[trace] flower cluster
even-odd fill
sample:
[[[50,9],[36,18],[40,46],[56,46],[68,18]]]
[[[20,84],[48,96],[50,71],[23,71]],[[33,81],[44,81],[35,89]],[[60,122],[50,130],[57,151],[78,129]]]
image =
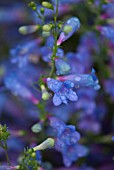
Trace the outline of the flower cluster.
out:
[[[1,162],[0,169],[18,169],[22,170],[26,169],[51,170],[96,170],[113,170],[113,156],[114,120],[113,108],[114,94],[114,2],[110,0],[90,0],[86,1],[80,0],[63,0],[29,1],[28,6],[24,2],[19,2],[15,0],[15,4],[6,0],[0,7],[0,15],[1,33],[0,40],[1,44],[0,48],[1,53],[0,70],[0,158]],[[28,7],[30,10],[28,13]]]

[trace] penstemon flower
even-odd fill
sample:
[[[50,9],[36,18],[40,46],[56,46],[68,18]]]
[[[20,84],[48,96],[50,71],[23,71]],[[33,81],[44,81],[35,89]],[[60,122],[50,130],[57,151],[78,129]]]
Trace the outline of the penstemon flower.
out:
[[[73,82],[75,86],[80,87],[89,87],[89,86],[94,88],[95,90],[99,90],[100,88],[99,81],[96,75],[95,76],[95,71],[93,68],[90,74],[70,74],[72,75],[58,77],[58,80],[62,81],[69,80]]]
[[[80,141],[80,133],[76,131],[75,126],[71,125],[67,125],[63,122],[57,118],[53,117],[50,117],[49,120],[50,122],[50,126],[54,128],[56,132],[55,137],[55,149],[62,153],[63,159],[65,166],[69,167],[70,165],[71,167],[72,162],[76,160],[77,159],[79,158],[77,157],[82,157],[86,155],[87,153],[87,149],[83,146],[79,144],[78,143],[79,139]]]
[[[62,29],[62,33],[61,31],[59,38],[57,42],[57,45],[60,45],[74,34],[80,27],[80,22],[78,18],[74,17],[73,17],[69,19],[64,25]],[[67,31],[68,29],[68,33]]]
[[[71,68],[69,64],[63,60],[59,58],[55,58],[55,66],[57,70],[56,73],[58,75],[64,75],[68,74],[71,70]]]
[[[76,92],[75,92],[72,90],[74,86],[74,83],[73,82],[68,80],[63,82],[61,82],[57,80],[51,78],[47,78],[47,84],[48,88],[54,92],[53,102],[55,106],[57,106],[63,103],[67,104],[68,102],[68,100],[73,101],[77,101],[78,99]]]

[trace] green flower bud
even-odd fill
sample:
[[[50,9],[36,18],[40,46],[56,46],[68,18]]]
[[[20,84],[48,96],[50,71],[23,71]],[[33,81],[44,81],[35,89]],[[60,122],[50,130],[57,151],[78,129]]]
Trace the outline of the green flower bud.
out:
[[[28,2],[28,6],[31,7],[32,7],[36,6],[34,2],[32,0],[29,4]]]
[[[43,3],[42,1],[42,6],[46,8],[54,10],[52,9],[54,9],[51,3],[44,1]]]
[[[63,27],[61,26],[64,24],[60,23],[58,25],[59,29]]]
[[[41,150],[42,150],[53,147],[55,142],[54,139],[50,138],[47,139],[39,145],[33,148],[34,151]]]
[[[45,24],[45,26],[44,24],[42,28],[44,32],[49,32],[51,29],[51,25],[47,24]]]
[[[31,147],[27,152],[27,154],[32,154],[33,153],[33,149]]]
[[[50,95],[43,84],[41,85],[42,97],[43,100],[48,100],[50,96]]]
[[[24,35],[30,34],[33,33],[38,30],[40,26],[38,25],[30,25],[28,26],[21,26],[19,29],[19,33],[23,34]]]
[[[65,27],[64,25],[63,31],[66,35],[70,33],[72,31],[72,27],[68,25],[66,25]]]
[[[35,5],[33,8],[32,6],[32,10],[37,11],[35,10],[37,9]]]
[[[37,123],[33,125],[31,129],[34,133],[39,133],[42,129],[42,127],[40,123]]]
[[[40,8],[40,11],[43,15],[44,11],[44,8]]]
[[[44,100],[48,100],[50,98],[50,94],[47,92],[46,92],[42,94],[42,99]]]
[[[36,153],[34,151],[31,155],[32,158],[36,158]]]
[[[0,124],[0,140],[2,141],[6,141],[10,135],[10,134],[5,124],[4,126]]]
[[[45,37],[46,37],[50,36],[50,32],[42,32],[42,36]]]

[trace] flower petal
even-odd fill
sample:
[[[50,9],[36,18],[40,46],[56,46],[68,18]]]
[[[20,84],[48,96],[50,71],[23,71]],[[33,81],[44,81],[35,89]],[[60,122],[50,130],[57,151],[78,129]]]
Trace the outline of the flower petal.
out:
[[[56,94],[55,94],[53,98],[53,102],[55,106],[57,106],[61,104],[62,102],[61,98]]]
[[[74,91],[70,89],[67,95],[67,98],[71,101],[77,101],[78,100],[78,96],[77,95],[75,91],[74,93]]]

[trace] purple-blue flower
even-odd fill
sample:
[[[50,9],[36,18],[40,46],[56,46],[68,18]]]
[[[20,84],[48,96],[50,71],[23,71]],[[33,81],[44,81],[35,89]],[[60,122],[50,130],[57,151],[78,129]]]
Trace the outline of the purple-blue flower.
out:
[[[99,90],[100,88],[99,82],[97,76],[95,75],[95,71],[93,68],[90,74],[70,74],[72,75],[58,77],[58,81],[59,80],[63,81],[68,80],[72,81],[75,85],[77,87],[88,87],[89,86],[94,88],[95,90]]]
[[[35,65],[38,61],[39,59],[39,47],[41,40],[37,38],[38,39],[32,40],[31,40],[28,42],[22,43],[14,48],[10,50],[11,58],[11,63],[13,64],[17,64],[19,68],[25,67],[27,64],[32,62],[34,63],[35,61]]]
[[[46,62],[50,62],[51,61],[51,57],[53,53],[54,38],[51,36],[49,36],[46,41],[45,46],[41,47],[40,50],[40,54],[42,59]],[[58,48],[57,51],[56,56],[60,58],[63,58],[64,56],[64,51],[60,48]]]
[[[50,126],[54,128],[56,132],[55,138],[56,136],[55,143],[55,149],[61,152],[63,157],[63,161],[65,165],[65,166],[69,167],[72,163],[73,161],[77,160],[78,157],[82,157],[87,153],[87,149],[83,146],[79,144],[77,144],[78,140],[79,142],[80,136],[79,132],[77,132],[75,126],[71,125],[67,125],[63,122],[57,118],[53,117],[51,117],[49,118],[50,124]]]
[[[113,101],[114,99],[114,78],[112,78],[105,80],[104,85],[104,86],[106,93],[108,93],[111,97]]]
[[[55,64],[57,71],[56,70],[57,75],[65,75],[69,73],[71,69],[69,64],[63,60],[58,58],[55,59]]]
[[[114,42],[114,28],[110,26],[97,26],[97,28],[101,33],[103,36],[112,41],[113,44]]]
[[[55,106],[57,106],[63,103],[67,104],[68,102],[68,100],[73,101],[77,101],[78,98],[76,92],[75,92],[71,89],[74,87],[74,83],[71,81],[67,81],[61,82],[58,80],[53,79],[51,78],[47,78],[47,84],[48,88],[54,92],[53,102]]]
[[[62,31],[60,34],[59,38],[57,42],[57,45],[59,45],[63,42],[65,41],[73,35],[75,31],[76,32],[80,27],[80,22],[78,18],[77,17],[73,17],[69,19],[64,25],[62,30],[63,30],[65,26],[70,26],[71,27],[71,31],[67,34],[66,34]]]

